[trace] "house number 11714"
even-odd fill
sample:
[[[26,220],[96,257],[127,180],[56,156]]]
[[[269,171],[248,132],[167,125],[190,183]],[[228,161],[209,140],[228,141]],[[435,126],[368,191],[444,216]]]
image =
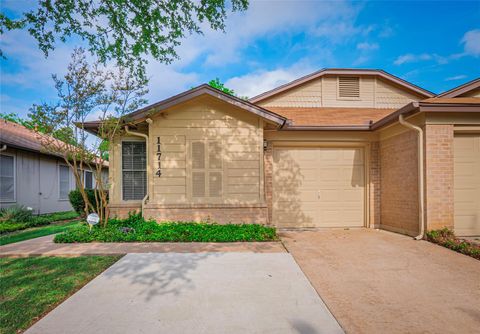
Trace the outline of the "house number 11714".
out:
[[[156,174],[159,178],[162,174],[161,169],[161,154],[162,156],[161,147],[160,137],[157,137],[157,149],[156,154],[157,158],[158,166],[156,173]]]

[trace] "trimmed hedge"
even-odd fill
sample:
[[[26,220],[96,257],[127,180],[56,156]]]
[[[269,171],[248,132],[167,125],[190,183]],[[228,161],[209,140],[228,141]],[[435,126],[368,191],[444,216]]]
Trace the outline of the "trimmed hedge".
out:
[[[233,224],[221,225],[214,223],[180,222],[170,222],[158,223],[153,220],[146,221],[139,214],[135,214],[124,220],[116,219],[111,219],[106,227],[94,226],[91,232],[87,226],[82,226],[76,227],[55,236],[54,242],[59,243],[115,242],[233,242],[256,241],[272,241],[277,240],[277,236],[275,228],[254,224]]]
[[[76,212],[72,211],[66,212],[59,212],[50,214],[46,214],[33,217],[30,221],[23,222],[19,222],[5,221],[0,222],[0,234],[3,234],[16,231],[21,230],[32,227],[40,226],[49,224],[53,222],[68,220],[78,218],[79,216]]]
[[[445,228],[440,230],[433,230],[426,233],[428,241],[432,242],[453,250],[460,253],[467,255],[480,260],[480,245],[464,240],[458,239],[451,230]]]

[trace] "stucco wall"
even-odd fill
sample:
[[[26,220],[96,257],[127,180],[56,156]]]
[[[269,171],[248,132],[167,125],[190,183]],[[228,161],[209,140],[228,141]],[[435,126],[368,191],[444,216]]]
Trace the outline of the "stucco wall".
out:
[[[381,178],[380,207],[381,211],[380,218],[382,228],[415,236],[418,231],[418,155],[417,136],[415,132],[411,130],[380,141],[379,149]]]

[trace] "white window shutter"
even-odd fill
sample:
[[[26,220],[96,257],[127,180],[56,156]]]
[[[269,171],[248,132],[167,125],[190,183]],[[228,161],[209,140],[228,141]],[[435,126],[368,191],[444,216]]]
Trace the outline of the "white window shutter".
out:
[[[221,197],[222,195],[222,172],[210,172],[209,175],[209,193],[210,197]]]
[[[206,165],[205,160],[205,143],[201,141],[194,141],[196,142],[192,142],[192,168],[195,169],[204,169]]]
[[[205,172],[203,171],[196,171],[192,173],[192,197],[205,197],[206,195],[206,183]]]

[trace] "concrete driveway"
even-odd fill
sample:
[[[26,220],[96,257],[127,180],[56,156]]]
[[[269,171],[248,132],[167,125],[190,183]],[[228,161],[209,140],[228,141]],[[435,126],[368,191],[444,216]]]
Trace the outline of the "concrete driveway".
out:
[[[415,241],[408,237],[388,232],[362,229],[334,230],[312,232],[286,232],[281,235],[284,244],[300,266],[324,301],[347,333],[479,333],[480,325],[480,261],[424,241]]]
[[[343,333],[342,329],[321,300],[290,254],[283,253],[172,253],[128,254],[30,328],[26,333],[30,334],[109,333],[183,333],[301,333],[305,334],[326,333]]]

